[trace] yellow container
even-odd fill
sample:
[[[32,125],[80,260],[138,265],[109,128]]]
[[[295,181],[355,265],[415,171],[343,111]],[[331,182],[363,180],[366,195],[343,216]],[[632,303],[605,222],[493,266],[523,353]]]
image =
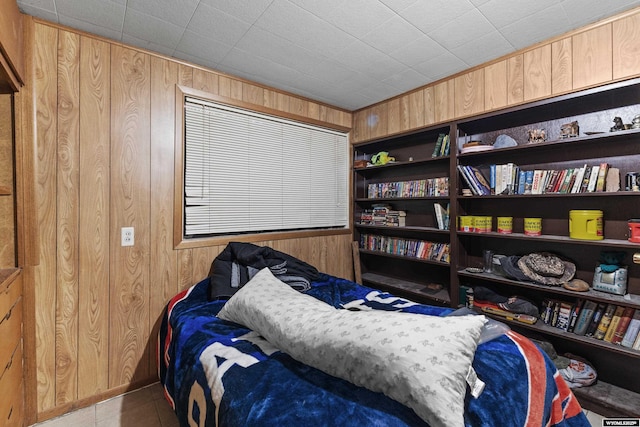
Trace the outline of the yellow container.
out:
[[[603,231],[603,211],[599,210],[571,210],[569,213],[569,232],[570,238],[584,240],[601,240],[604,238]]]
[[[474,228],[476,233],[484,233],[491,232],[492,228],[492,216],[474,216]]]
[[[542,219],[540,218],[524,218],[524,234],[530,236],[537,236],[541,235],[542,225],[541,223]]]
[[[459,231],[472,232],[474,231],[474,217],[472,216],[460,216],[459,219]]]
[[[512,233],[513,223],[513,217],[497,217],[497,232],[501,234],[510,234]]]

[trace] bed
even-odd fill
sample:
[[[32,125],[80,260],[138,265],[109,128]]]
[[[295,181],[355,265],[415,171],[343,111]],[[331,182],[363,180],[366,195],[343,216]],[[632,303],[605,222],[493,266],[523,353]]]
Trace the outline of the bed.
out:
[[[285,283],[266,267],[253,269],[252,278],[228,299],[211,299],[209,277],[177,295],[167,304],[160,328],[158,352],[158,374],[167,400],[174,410],[181,426],[447,426],[590,426],[578,402],[550,359],[532,342],[498,322],[452,309],[421,304],[323,273],[318,273],[302,293]]]

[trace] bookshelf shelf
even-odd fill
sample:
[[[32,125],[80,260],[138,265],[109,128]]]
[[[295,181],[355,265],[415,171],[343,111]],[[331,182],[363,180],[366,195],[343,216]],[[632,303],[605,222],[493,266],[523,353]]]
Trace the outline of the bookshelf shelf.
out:
[[[438,303],[445,304],[450,304],[449,294],[446,288],[435,292],[428,289],[427,284],[406,280],[391,276],[373,273],[364,273],[362,276],[362,281],[367,284],[375,285],[393,292],[406,294],[428,300]]]
[[[503,234],[495,232],[478,233],[470,232],[458,231],[458,235],[462,237],[477,238],[487,237],[486,238],[506,239],[523,240],[537,242],[557,243],[561,244],[586,246],[599,246],[608,248],[631,249],[640,250],[640,244],[631,242],[627,240],[610,239],[594,240],[583,240],[573,239],[568,236],[552,235],[529,236],[522,233]]]

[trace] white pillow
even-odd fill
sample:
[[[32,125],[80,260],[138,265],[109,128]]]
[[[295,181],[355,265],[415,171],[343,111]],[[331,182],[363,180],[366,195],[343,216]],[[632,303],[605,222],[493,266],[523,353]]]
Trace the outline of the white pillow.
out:
[[[381,392],[414,410],[418,415],[432,426],[464,426],[464,400],[466,392],[466,376],[471,366],[482,328],[487,319],[482,315],[442,317],[379,310],[353,311],[335,308],[310,296],[298,292],[279,280],[267,269],[263,269],[229,299],[217,317],[241,324],[259,333],[271,343],[297,360],[325,372],[376,392]]]

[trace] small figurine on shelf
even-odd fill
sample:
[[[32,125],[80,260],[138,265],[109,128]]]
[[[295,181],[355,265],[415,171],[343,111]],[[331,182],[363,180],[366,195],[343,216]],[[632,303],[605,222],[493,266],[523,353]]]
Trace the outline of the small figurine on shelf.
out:
[[[528,130],[528,143],[536,143],[545,142],[546,140],[546,133],[544,129],[532,129]]]
[[[371,163],[374,165],[379,166],[384,165],[391,162],[395,162],[395,158],[390,156],[389,157],[389,152],[383,151],[381,151],[371,157]]]
[[[575,121],[568,123],[564,124],[561,126],[560,135],[560,139],[575,137],[579,136],[579,126],[577,121]]]
[[[622,120],[621,117],[616,116],[613,121],[614,122],[614,126],[610,128],[610,132],[612,132],[629,129],[632,126],[628,125],[625,125]]]
[[[636,129],[640,128],[640,115],[637,115],[633,118],[631,127],[632,129]]]

